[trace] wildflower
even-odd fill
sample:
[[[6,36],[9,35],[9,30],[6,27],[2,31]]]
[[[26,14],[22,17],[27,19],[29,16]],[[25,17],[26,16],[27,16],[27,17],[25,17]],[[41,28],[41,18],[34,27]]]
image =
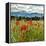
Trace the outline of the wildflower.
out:
[[[27,30],[27,26],[26,25],[22,25],[21,28],[21,30]]]
[[[19,25],[21,23],[18,21],[16,21],[16,25]]]
[[[27,22],[27,24],[32,25],[32,21],[31,20]]]

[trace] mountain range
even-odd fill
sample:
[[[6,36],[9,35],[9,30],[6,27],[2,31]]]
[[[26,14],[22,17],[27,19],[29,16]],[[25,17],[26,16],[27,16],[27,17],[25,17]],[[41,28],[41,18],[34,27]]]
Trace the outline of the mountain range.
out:
[[[25,17],[31,17],[29,18],[37,16],[35,17],[41,17],[45,15],[42,13],[41,13],[33,12],[35,13],[31,12],[27,12],[23,11],[19,11],[17,12],[11,12],[11,16],[16,16],[20,17],[18,16]]]

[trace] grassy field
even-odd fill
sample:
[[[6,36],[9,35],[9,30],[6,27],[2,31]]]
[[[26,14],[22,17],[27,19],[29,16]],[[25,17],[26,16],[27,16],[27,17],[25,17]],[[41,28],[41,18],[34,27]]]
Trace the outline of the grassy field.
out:
[[[10,42],[26,42],[30,41],[28,42],[33,41],[43,41],[44,39],[44,28],[43,24],[44,26],[43,20],[36,20],[38,21],[34,20],[28,20],[30,21],[22,20],[19,21],[15,20],[11,20],[10,26],[11,25],[10,29],[11,31],[10,38]]]

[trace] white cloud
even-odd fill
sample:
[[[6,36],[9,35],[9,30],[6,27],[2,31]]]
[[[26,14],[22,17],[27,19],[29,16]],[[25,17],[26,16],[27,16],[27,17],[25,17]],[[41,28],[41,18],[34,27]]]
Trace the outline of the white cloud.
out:
[[[11,4],[11,10],[12,12],[23,11],[21,10],[28,12],[34,12],[43,13],[43,6],[39,6],[33,5],[27,5],[15,4]]]

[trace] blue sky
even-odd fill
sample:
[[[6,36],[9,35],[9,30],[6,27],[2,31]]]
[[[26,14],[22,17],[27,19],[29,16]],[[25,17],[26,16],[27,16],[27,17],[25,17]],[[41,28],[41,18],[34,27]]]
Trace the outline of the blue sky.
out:
[[[38,16],[42,16],[43,14],[43,6],[32,5],[28,5],[16,4],[11,4],[11,12],[13,16],[29,16],[27,17],[36,16],[34,15]],[[13,15],[13,13],[14,13],[14,14]],[[33,14],[32,15],[32,13],[33,13]]]

